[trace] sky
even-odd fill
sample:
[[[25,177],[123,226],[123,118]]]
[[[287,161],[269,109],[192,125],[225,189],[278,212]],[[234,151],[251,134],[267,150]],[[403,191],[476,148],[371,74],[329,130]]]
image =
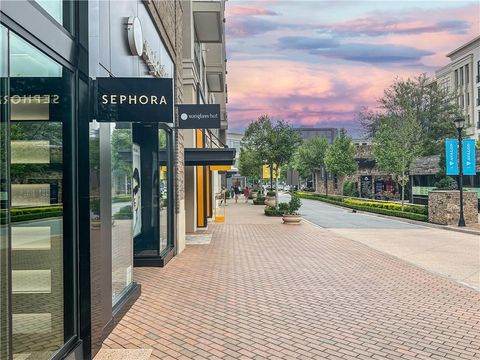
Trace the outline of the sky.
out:
[[[431,1],[385,0],[381,1],[297,0],[228,0],[226,4],[226,22],[228,105],[229,131],[241,131],[262,114],[267,114],[274,119],[285,119],[295,127],[344,127],[353,137],[361,137],[361,130],[357,120],[359,111],[366,106],[375,109],[376,101],[396,78],[404,79],[425,73],[433,77],[436,70],[449,63],[446,54],[462,45],[480,34],[480,1],[451,1],[441,0]]]

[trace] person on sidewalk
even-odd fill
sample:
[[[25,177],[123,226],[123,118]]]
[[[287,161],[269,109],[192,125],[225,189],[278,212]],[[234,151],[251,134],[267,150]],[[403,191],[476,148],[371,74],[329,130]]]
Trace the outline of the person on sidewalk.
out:
[[[244,190],[243,194],[245,198],[245,203],[248,203],[249,193],[249,189],[247,185]]]
[[[238,185],[235,185],[234,189],[235,199],[235,203],[238,203],[238,197],[240,193],[240,190]]]

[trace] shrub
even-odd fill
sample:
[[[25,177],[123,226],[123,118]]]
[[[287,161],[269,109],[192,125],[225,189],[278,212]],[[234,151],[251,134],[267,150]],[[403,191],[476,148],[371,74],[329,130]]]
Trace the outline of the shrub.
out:
[[[264,211],[265,215],[268,216],[280,217],[284,215],[284,212],[279,209],[272,208],[268,207],[266,207]]]
[[[128,219],[132,219],[133,215],[132,211],[132,207],[130,204],[119,209],[119,211],[113,215],[113,219],[118,220]]]
[[[231,192],[228,190],[226,190],[225,193],[225,197],[226,199],[230,199],[231,197]]]
[[[295,194],[293,194],[292,193],[290,202],[288,204],[288,209],[285,213],[285,214],[294,215],[298,213],[296,212],[300,209],[301,205],[301,201],[299,197]]]
[[[63,214],[63,206],[59,205],[55,205],[51,206],[38,207],[26,208],[11,208],[10,213],[11,222],[29,221],[33,220],[49,218],[57,217],[61,217]]]
[[[355,182],[349,181],[345,181],[343,185],[343,194],[344,196],[357,197],[358,195],[357,185]]]
[[[267,194],[267,196],[272,197],[276,196],[276,192],[274,191],[268,191]]]
[[[288,203],[283,202],[278,204],[278,210],[284,212],[284,213],[288,211],[289,209],[289,203]]]
[[[254,203],[252,204],[257,205],[265,205],[265,197],[260,197],[260,196],[252,202]]]
[[[113,197],[112,199],[112,203],[127,202],[131,202],[132,200],[132,196],[129,194],[119,195]]]
[[[441,179],[437,182],[434,185],[437,191],[438,190],[457,190],[457,184],[455,180],[451,177],[446,177]]]

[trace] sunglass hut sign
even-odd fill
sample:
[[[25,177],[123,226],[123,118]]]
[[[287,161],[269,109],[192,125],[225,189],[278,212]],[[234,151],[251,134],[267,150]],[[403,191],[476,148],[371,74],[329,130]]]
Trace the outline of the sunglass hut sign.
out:
[[[172,79],[164,78],[97,78],[95,82],[95,89],[97,96],[96,108],[94,112],[94,118],[100,122],[129,122],[152,123],[164,122],[169,123],[173,122],[173,83]]]

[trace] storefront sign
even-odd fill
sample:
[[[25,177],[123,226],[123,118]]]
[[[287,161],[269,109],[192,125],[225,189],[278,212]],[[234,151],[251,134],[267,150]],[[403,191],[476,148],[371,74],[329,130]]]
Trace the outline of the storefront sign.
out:
[[[94,118],[100,122],[128,122],[151,123],[169,123],[173,122],[173,84],[172,79],[158,78],[97,78],[95,82],[96,96],[96,108],[94,112]]]
[[[220,128],[220,105],[210,104],[199,104],[195,105],[177,105],[179,120],[179,128],[184,129],[209,129]]]
[[[456,139],[445,139],[446,153],[446,174],[449,175],[457,175],[459,174],[458,163],[458,140]]]
[[[462,142],[462,152],[463,174],[465,175],[476,175],[476,168],[475,139],[464,139]]]
[[[140,57],[144,61],[148,68],[150,75],[163,78],[166,74],[165,68],[160,63],[158,54],[153,50],[148,42],[144,38],[141,23],[138,17],[132,17],[134,16],[128,18],[127,27],[128,42],[131,54]]]

